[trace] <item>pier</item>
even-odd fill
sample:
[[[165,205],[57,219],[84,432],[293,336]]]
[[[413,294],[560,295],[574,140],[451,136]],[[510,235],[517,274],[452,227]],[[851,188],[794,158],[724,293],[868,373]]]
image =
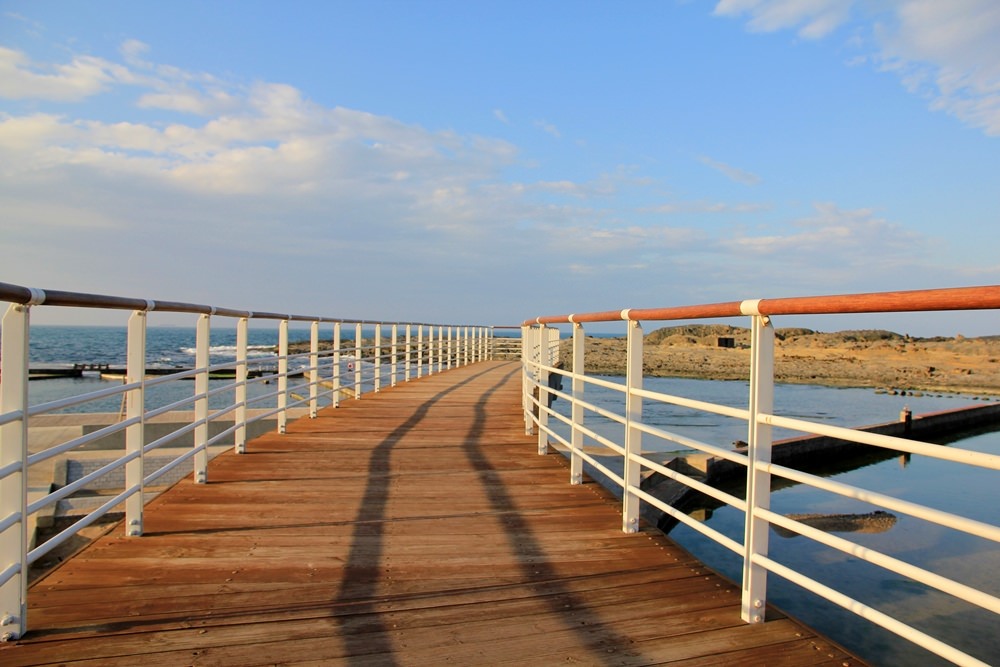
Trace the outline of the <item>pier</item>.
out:
[[[963,628],[992,627],[1000,611],[994,580],[969,580],[963,562],[911,559],[912,554],[867,539],[879,526],[915,519],[968,540],[988,564],[1000,534],[987,502],[964,505],[945,492],[916,503],[895,486],[827,478],[784,456],[791,448],[772,439],[772,427],[801,432],[817,455],[837,442],[953,467],[991,491],[1000,460],[995,452],[932,443],[916,419],[884,429],[850,429],[811,416],[791,417],[774,404],[775,316],[1000,309],[1000,286],[777,299],[535,317],[522,323],[519,338],[498,340],[491,326],[365,320],[253,311],[200,304],[38,289],[0,283],[0,299],[8,301],[0,343],[0,662],[7,664],[543,664],[858,664],[859,660],[776,609],[768,597],[768,580],[777,580],[775,600],[807,616],[814,595],[907,654],[907,664],[924,663],[927,651],[958,665],[990,665],[996,636],[950,631],[960,617]],[[643,322],[749,316],[751,345],[745,398],[718,403],[643,387]],[[77,306],[127,312],[124,379],[40,403],[29,403],[31,310]],[[148,374],[147,321],[161,310],[193,318],[194,367],[161,376]],[[925,617],[870,596],[873,587],[851,589],[856,573],[876,568],[895,581],[942,593],[960,611]],[[585,322],[617,322],[626,328],[626,376],[587,375]],[[662,406],[738,420],[746,426],[747,448],[679,434],[657,416]],[[742,489],[715,487],[688,468],[669,467],[657,451],[690,451],[744,471]],[[728,557],[728,581],[700,563],[657,528],[668,518],[700,534]],[[708,496],[729,514],[723,525],[686,513],[649,487],[656,475]],[[252,377],[247,338],[249,323],[277,326],[273,376]],[[44,426],[93,401],[122,405],[113,424]],[[833,501],[828,512],[771,503],[771,491],[793,483]],[[61,483],[36,484],[40,475],[63,459],[94,456]],[[211,362],[212,328],[217,321],[236,334],[232,356]],[[60,523],[59,508],[82,495],[98,496],[85,515],[70,526]],[[290,322],[308,322],[311,340],[293,354],[288,339]],[[36,545],[30,526],[54,508],[53,531]],[[828,631],[859,653],[869,646],[829,625]],[[796,560],[791,535],[818,551]],[[560,353],[561,327],[572,331],[571,354]],[[104,532],[73,556],[73,547]]]
[[[327,664],[548,664],[569,661],[585,664],[863,664],[809,629],[772,611],[766,624],[742,623],[739,587],[708,570],[652,527],[623,534],[619,505],[608,491],[593,483],[566,485],[567,461],[561,454],[534,455],[535,438],[523,433],[519,362],[482,362],[415,381],[290,422],[284,435],[273,431],[248,442],[246,454],[223,453],[211,461],[206,485],[185,479],[147,505],[142,538],[127,537],[121,523],[31,586],[28,597],[31,631],[21,640],[0,645],[0,662],[9,666],[47,663],[121,665],[320,663]]]

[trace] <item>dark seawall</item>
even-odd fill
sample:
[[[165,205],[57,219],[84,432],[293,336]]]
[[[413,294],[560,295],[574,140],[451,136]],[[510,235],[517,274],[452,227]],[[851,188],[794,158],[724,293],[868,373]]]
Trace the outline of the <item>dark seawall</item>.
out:
[[[901,455],[899,451],[857,443],[829,436],[801,436],[774,441],[771,459],[773,463],[809,472],[835,474]],[[956,439],[963,434],[994,428],[1000,423],[1000,403],[988,404],[941,411],[855,429],[870,433],[941,443]],[[693,456],[672,458],[665,466],[710,485],[735,493],[745,486],[746,466],[716,457]],[[717,501],[659,473],[654,473],[642,481],[642,489],[683,512],[698,507],[714,508],[720,506]],[[677,522],[651,506],[646,518],[667,529]],[[774,478],[774,489],[792,485],[788,481]],[[747,448],[740,446],[735,450],[745,454]]]

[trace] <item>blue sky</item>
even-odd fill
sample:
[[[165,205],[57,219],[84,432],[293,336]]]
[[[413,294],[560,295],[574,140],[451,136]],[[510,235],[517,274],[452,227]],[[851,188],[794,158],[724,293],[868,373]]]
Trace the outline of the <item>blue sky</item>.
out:
[[[256,310],[367,318],[510,324],[538,315],[776,297],[1000,284],[1000,6],[993,0],[759,0],[612,2],[43,2],[0,1],[0,280],[29,286],[196,302]],[[826,330],[871,326],[925,335],[1000,333],[995,314],[780,321]],[[91,320],[92,315],[36,309],[36,321]]]

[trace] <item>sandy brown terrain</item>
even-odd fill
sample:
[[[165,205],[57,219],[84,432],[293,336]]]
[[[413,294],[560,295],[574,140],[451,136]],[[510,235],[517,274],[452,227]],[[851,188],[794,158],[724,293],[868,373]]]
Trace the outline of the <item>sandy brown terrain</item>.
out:
[[[803,329],[778,329],[776,333],[775,374],[777,382],[862,387],[902,391],[926,391],[1000,395],[1000,336],[980,338],[913,338],[886,331],[867,330],[824,333]],[[720,325],[699,325],[659,329],[646,335],[644,349],[644,370],[647,375],[714,379],[745,380],[749,378],[750,330]],[[625,365],[625,342],[623,338],[588,338],[586,342],[586,369],[588,373],[623,374]],[[571,347],[567,339],[562,348],[566,366],[570,364]],[[719,347],[719,338],[733,338],[734,348]]]

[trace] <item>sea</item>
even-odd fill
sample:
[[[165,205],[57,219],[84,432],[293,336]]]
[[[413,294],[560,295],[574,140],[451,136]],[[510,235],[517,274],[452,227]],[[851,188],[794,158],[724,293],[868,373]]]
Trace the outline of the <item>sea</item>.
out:
[[[947,642],[989,664],[1000,663],[1000,626],[997,615],[955,600],[925,586],[809,540],[771,532],[769,556],[859,600]],[[837,481],[891,495],[993,524],[1000,525],[1000,481],[996,472],[913,455],[847,463],[824,474]],[[951,578],[1000,597],[1000,545],[904,515],[899,515],[883,532],[854,532],[840,536]],[[775,413],[843,426],[858,426],[897,420],[904,409],[915,415],[976,404],[997,398],[956,394],[893,395],[865,389],[779,384],[775,390]],[[768,602],[812,627],[875,666],[949,665],[950,663],[771,574],[768,586]],[[30,364],[37,367],[83,363],[125,366],[125,327],[34,326],[31,331]],[[745,422],[646,401],[643,417],[647,423],[682,436],[723,447],[747,438]],[[773,491],[770,508],[778,513],[865,514],[882,508],[793,484]],[[645,378],[645,389],[736,407],[746,407],[748,388],[747,382],[660,378]],[[147,334],[147,366],[188,368],[194,366],[195,331],[187,327],[149,327]],[[738,582],[742,567],[740,558],[682,524],[672,529],[668,535],[721,575]],[[30,381],[29,402],[34,405],[106,387],[122,380],[104,379],[96,371],[81,378]],[[714,507],[698,513],[708,525],[742,543],[743,514],[728,507]],[[250,362],[271,363],[278,338],[277,327],[249,329]],[[236,329],[212,329],[210,354],[213,365],[234,360]],[[986,430],[944,444],[1000,455],[1000,430]],[[193,392],[189,384],[173,382],[162,394],[147,392],[147,409]],[[587,388],[587,401],[620,412],[621,394],[600,388]],[[587,426],[609,437],[620,438],[622,427],[598,415],[587,415]],[[68,411],[114,412],[120,409],[120,397],[64,408]],[[681,454],[691,450],[645,436],[642,448]],[[290,341],[309,340],[308,329],[291,329]],[[373,387],[372,367],[366,363],[364,382]],[[274,391],[260,383],[250,393],[268,394]],[[553,408],[566,415],[569,406],[557,399]],[[801,434],[775,429],[775,439]],[[354,337],[345,327],[344,341]]]
[[[103,365],[118,368],[125,368],[127,331],[124,327],[102,326],[53,326],[40,325],[31,327],[28,364],[33,368],[69,368],[76,364]],[[193,368],[195,364],[195,331],[193,327],[149,327],[146,334],[147,352],[146,364],[149,369]],[[29,383],[29,405],[36,405],[98,390],[122,378],[109,379],[95,369],[78,378],[36,380]],[[274,370],[276,366],[275,353],[279,334],[276,326],[265,328],[249,328],[248,333],[248,369]],[[213,327],[210,336],[209,362],[213,367],[233,363],[236,355],[236,327]],[[189,383],[173,382],[148,387],[146,391],[147,409],[169,404],[190,396],[193,391]],[[362,371],[362,392],[374,391],[374,365],[367,361],[356,361],[352,352],[344,352],[341,362],[341,377],[353,376],[355,362]],[[265,378],[248,385],[248,399],[255,408],[275,407],[274,388]],[[115,396],[62,408],[58,412],[119,412],[122,398]],[[210,398],[210,407],[221,407],[232,402],[232,393],[217,393]],[[291,343],[310,340],[310,330],[289,328],[289,339]],[[346,349],[353,345],[354,327],[345,327],[340,336]],[[307,366],[305,358],[289,360],[290,370]],[[209,392],[232,381],[210,380]],[[293,377],[288,379],[291,392],[305,380]],[[372,330],[364,329],[361,336],[370,338],[375,334]],[[330,402],[326,399],[320,401],[321,406]]]

